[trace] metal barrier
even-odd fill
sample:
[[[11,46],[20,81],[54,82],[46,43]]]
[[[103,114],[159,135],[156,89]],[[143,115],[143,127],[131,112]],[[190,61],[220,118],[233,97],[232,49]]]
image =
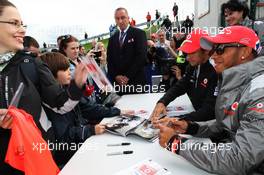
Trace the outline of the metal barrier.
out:
[[[256,19],[262,19],[263,21],[264,17],[264,0],[259,1],[256,5]]]
[[[110,37],[110,32],[106,32],[108,33],[104,33],[90,37],[86,39],[83,39],[79,41],[81,45],[83,45],[89,43],[93,40],[99,38],[102,40],[103,39],[111,38]],[[162,22],[164,18],[160,17],[160,18],[156,20],[152,20],[150,23],[150,27],[148,28],[151,28],[155,23],[157,26],[158,21],[159,23],[163,23]],[[135,26],[135,27],[139,28],[143,28],[141,29],[146,28],[144,27],[148,25],[148,22],[145,22],[141,23]]]

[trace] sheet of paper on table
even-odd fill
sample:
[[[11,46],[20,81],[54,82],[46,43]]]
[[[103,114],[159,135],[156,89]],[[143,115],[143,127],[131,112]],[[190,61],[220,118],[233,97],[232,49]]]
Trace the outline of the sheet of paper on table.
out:
[[[123,170],[113,175],[169,175],[172,173],[167,170],[167,169],[162,167],[161,165],[154,161],[150,159],[146,159],[129,168]]]

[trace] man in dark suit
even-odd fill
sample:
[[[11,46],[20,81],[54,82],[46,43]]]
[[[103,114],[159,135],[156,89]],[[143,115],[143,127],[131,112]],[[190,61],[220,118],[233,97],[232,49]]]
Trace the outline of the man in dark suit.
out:
[[[116,89],[120,94],[137,93],[142,93],[143,86],[146,84],[146,81],[144,69],[147,57],[147,41],[145,32],[139,29],[135,28],[129,26],[129,18],[127,10],[124,8],[119,8],[115,10],[115,20],[118,27],[118,32],[115,33],[109,40],[107,51],[108,73],[110,78],[115,85]]]

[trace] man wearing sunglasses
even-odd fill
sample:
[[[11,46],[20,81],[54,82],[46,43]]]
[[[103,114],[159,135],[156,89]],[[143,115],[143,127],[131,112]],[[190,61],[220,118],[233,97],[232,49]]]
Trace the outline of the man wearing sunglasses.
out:
[[[216,122],[209,124],[200,124],[184,120],[171,120],[169,125],[160,124],[160,145],[175,153],[184,157],[194,165],[202,169],[211,173],[232,175],[237,174],[245,175],[252,174],[264,174],[264,77],[264,57],[260,57],[256,58],[261,49],[260,43],[259,39],[253,30],[243,26],[233,26],[225,29],[222,33],[212,37],[208,36],[202,37],[200,43],[203,48],[209,50],[213,49],[212,62],[217,73],[221,75],[219,82],[220,89],[216,103]],[[203,143],[200,141],[189,140],[178,135],[180,133],[191,134],[197,137],[214,138],[215,143]]]
[[[186,71],[182,79],[176,82],[166,93],[158,102],[152,114],[151,118],[154,124],[159,118],[160,114],[166,114],[166,106],[172,101],[176,98],[186,93],[187,93],[191,101],[193,106],[196,111],[180,116],[175,117],[184,118],[193,121],[206,121],[211,120],[215,118],[214,110],[217,93],[217,88],[216,90],[217,82],[217,75],[213,67],[209,62],[209,51],[200,48],[200,38],[203,36],[208,36],[207,32],[200,29],[196,29],[191,32],[186,38],[179,50],[187,54],[187,60],[189,61],[189,65],[187,66]]]

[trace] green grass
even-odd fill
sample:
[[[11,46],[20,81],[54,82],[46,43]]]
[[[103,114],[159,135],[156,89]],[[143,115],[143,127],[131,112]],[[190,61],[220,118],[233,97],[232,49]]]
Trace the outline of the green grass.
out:
[[[150,32],[152,34],[157,32],[157,30],[161,27],[158,25],[154,25],[149,29],[145,28],[144,30],[146,33],[147,39],[150,39]]]
[[[154,33],[158,30],[159,26],[158,25],[154,25],[150,28],[152,29],[146,29],[148,28],[143,29],[146,33],[147,39],[151,38],[150,37],[150,33]],[[106,39],[101,40],[98,42],[103,42],[103,43],[106,49],[108,45],[108,42],[109,38]],[[88,43],[84,45],[86,51],[89,51],[92,47],[91,43]]]
[[[89,51],[92,47],[91,43],[88,43],[84,45],[86,51]],[[108,38],[106,39],[101,40],[98,42],[102,42],[104,45],[106,49],[108,45]]]

